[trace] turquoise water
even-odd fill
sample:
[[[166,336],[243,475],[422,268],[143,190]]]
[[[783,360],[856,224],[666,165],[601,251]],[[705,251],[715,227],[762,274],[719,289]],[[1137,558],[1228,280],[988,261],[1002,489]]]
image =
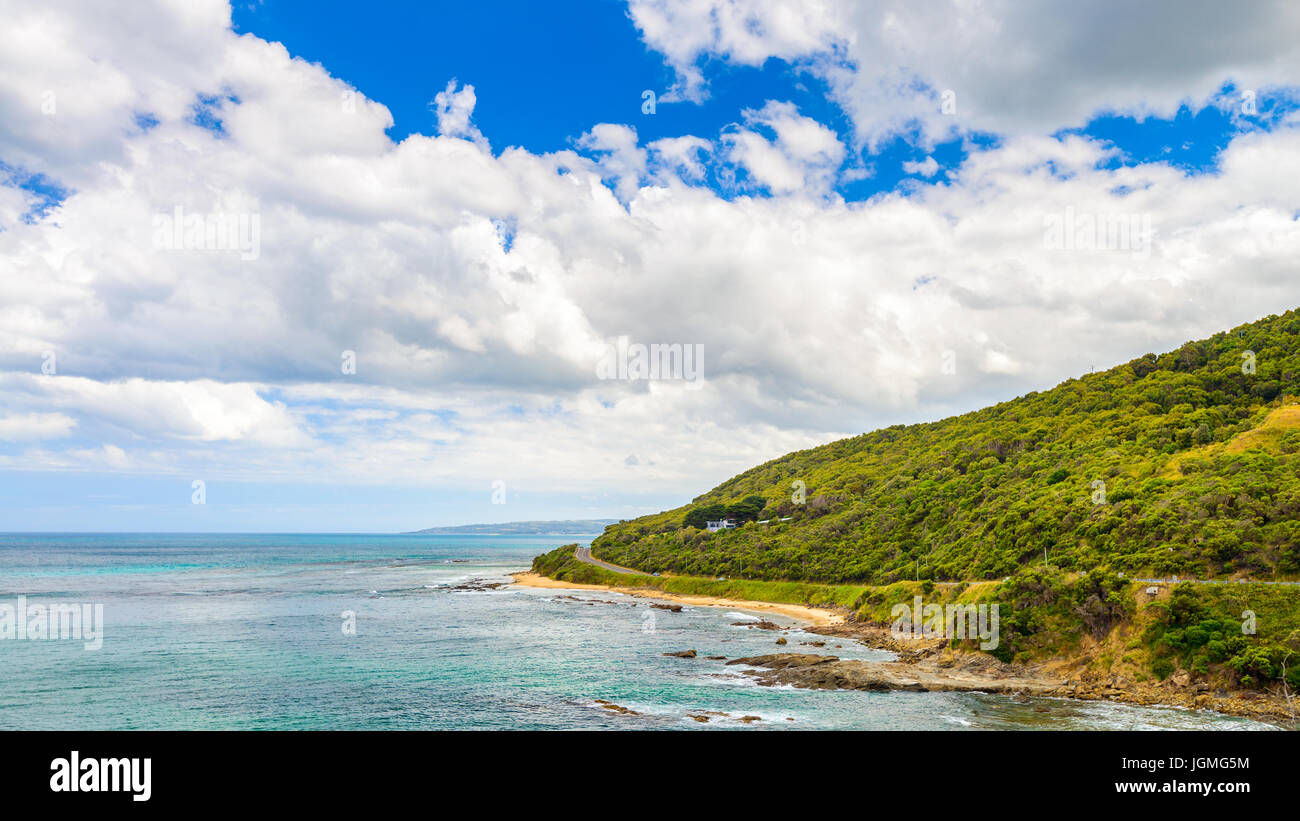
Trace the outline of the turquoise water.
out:
[[[605,593],[508,588],[479,591],[451,589],[472,581],[498,582],[529,566],[532,557],[573,539],[532,537],[340,535],[0,535],[0,602],[103,604],[105,625],[102,649],[85,650],[81,641],[0,640],[0,729],[861,729],[1118,728],[1261,729],[1266,725],[1206,713],[1051,699],[1017,705],[1002,697],[974,694],[821,692],[759,687],[740,671],[717,660],[668,658],[661,654],[685,649],[732,658],[776,651],[774,633],[736,625],[755,617],[741,610],[689,607],[679,614],[649,610],[646,600]],[[844,657],[889,658],[887,654],[831,639],[825,651]],[[815,638],[795,628],[786,635],[791,650]],[[615,702],[641,715],[613,715],[594,700]],[[344,634],[342,612],[355,612],[356,635]],[[723,712],[700,724],[688,715]]]

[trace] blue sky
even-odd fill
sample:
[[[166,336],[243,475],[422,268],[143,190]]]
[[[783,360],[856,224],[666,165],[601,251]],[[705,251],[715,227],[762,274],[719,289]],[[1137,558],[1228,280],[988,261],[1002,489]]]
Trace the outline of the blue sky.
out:
[[[703,102],[660,103],[652,116],[641,111],[646,89],[661,97],[673,84],[674,74],[661,55],[645,47],[625,4],[616,0],[581,0],[567,5],[563,22],[544,4],[507,0],[449,6],[412,2],[372,5],[326,0],[265,0],[233,6],[234,29],[284,44],[293,55],[318,63],[389,108],[394,120],[390,137],[436,133],[430,93],[452,79],[474,86],[479,97],[474,120],[496,150],[517,145],[539,153],[571,148],[595,122],[631,124],[643,142],[687,134],[714,135],[739,122],[744,109],[760,109],[767,100],[793,101],[802,113],[833,129],[845,143],[852,142],[853,122],[828,95],[828,84],[809,70],[806,62],[770,58],[759,66],[740,66],[706,58],[710,94]],[[1219,153],[1237,133],[1270,128],[1296,107],[1295,100],[1272,96],[1259,100],[1257,116],[1240,116],[1201,101],[1195,110],[1184,104],[1171,116],[1136,116],[1101,111],[1081,127],[1062,129],[1057,134],[1080,134],[1112,144],[1119,152],[1108,165],[1166,162],[1192,174],[1213,171]],[[870,178],[839,181],[835,190],[850,201],[866,199],[922,175],[905,171],[902,164],[933,156],[942,169],[958,168],[970,151],[997,144],[997,133],[974,132],[927,147],[915,130],[846,157],[844,166],[870,169]],[[1225,105],[1235,105],[1238,89],[1228,82],[1218,92]],[[731,193],[710,180],[721,195]]]
[[[760,108],[767,99],[792,100],[824,122],[843,121],[843,114],[825,99],[823,83],[777,59],[760,69],[720,66],[711,75],[711,98],[702,104],[657,104],[653,116],[642,113],[644,90],[661,95],[672,85],[673,71],[642,43],[624,4],[615,0],[580,0],[566,5],[564,20],[545,4],[518,1],[457,4],[400,3],[372,4],[272,0],[235,7],[233,20],[236,30],[283,43],[293,54],[322,64],[371,98],[382,101],[393,115],[392,138],[437,133],[429,106],[435,93],[453,78],[475,87],[479,97],[474,120],[496,150],[519,145],[537,153],[573,148],[578,138],[598,122],[633,124],[643,141],[682,135],[715,133],[737,120],[743,108]]]
[[[1106,0],[1049,13],[1035,3],[937,4],[896,10],[887,25],[876,5],[655,0],[461,4],[140,0],[105,14],[69,0],[14,22],[58,61],[10,48],[0,59],[0,302],[0,530],[398,531],[475,521],[632,516],[681,504],[734,474],[777,455],[869,429],[960,413],[1300,304],[1291,267],[1296,251],[1300,13],[1156,2],[1122,27]],[[604,381],[595,365],[617,339],[703,346],[702,381]],[[1139,247],[1063,253],[1044,240],[1044,225],[1066,214],[1131,216],[1154,227]],[[259,249],[159,248],[155,226],[174,214],[256,217]],[[206,505],[191,505],[192,481],[206,482]],[[493,504],[494,482],[508,486],[508,504]]]

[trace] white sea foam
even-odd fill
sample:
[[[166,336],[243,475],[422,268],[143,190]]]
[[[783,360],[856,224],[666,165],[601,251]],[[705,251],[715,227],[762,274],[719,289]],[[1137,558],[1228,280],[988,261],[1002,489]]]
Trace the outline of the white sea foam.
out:
[[[735,687],[757,687],[762,686],[765,690],[780,691],[778,690],[794,691],[799,689],[791,684],[781,684],[761,685],[752,668],[730,668],[707,674],[701,675],[697,680],[716,686]]]
[[[426,584],[425,587],[434,589],[452,586],[474,580],[478,580],[483,577],[472,574],[460,574],[451,577],[440,579],[432,584]]]

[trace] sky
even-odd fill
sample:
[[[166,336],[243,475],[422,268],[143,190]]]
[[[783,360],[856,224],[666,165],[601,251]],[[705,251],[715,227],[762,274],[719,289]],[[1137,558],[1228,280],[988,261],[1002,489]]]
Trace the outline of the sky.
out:
[[[935,421],[1299,306],[1300,7],[1287,3],[828,2],[824,0],[598,0],[453,4],[184,0],[0,2],[0,391],[0,531],[404,531],[439,525],[531,519],[629,517],[680,505],[737,473],[785,453],[893,424]],[[638,350],[667,345],[663,370],[639,371]]]

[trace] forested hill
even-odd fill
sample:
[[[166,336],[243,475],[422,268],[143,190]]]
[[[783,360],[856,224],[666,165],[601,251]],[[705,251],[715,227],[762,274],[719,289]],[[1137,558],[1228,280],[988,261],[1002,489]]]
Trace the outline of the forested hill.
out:
[[[1266,318],[1161,355],[1153,354],[976,412],[925,424],[896,426],[787,455],[740,474],[679,509],[614,525],[592,544],[594,556],[644,570],[744,578],[887,583],[901,579],[971,580],[1006,576],[1027,565],[1045,563],[1071,571],[1104,566],[1129,573],[1200,578],[1295,578],[1300,571],[1300,407],[1294,404],[1300,365],[1300,312]],[[710,519],[731,508],[740,526],[714,533],[684,525],[688,513],[706,507]],[[797,480],[807,486],[802,504],[795,497]]]

